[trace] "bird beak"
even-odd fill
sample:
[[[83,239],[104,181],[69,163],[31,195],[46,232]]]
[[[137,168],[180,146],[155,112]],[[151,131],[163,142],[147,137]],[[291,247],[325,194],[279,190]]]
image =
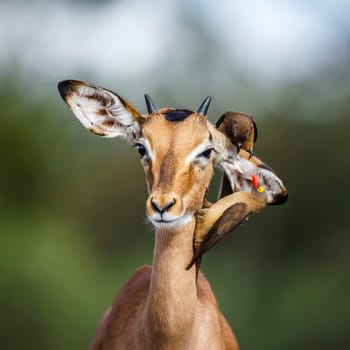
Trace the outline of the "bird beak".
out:
[[[240,142],[238,142],[236,146],[237,148],[237,154],[238,154],[242,146],[242,143]]]

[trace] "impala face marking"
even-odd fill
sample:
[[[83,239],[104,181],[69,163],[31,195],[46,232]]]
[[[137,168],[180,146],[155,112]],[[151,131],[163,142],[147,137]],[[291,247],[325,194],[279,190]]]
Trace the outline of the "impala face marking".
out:
[[[140,155],[140,158],[143,163],[149,161],[154,161],[154,154],[148,141],[148,140],[143,137],[142,137],[137,140],[138,142],[134,145],[137,149]]]
[[[197,147],[188,155],[186,159],[185,158],[186,163],[190,163],[194,161],[198,161],[197,162],[201,161],[205,163],[206,162],[211,158],[211,154],[215,149],[213,146],[212,142],[210,140],[210,135],[208,141],[208,142],[201,144]]]
[[[82,124],[90,131],[100,136],[110,137],[123,136],[138,149],[145,172],[148,191],[148,197],[146,203],[146,215],[155,226],[172,227],[187,223],[202,206],[204,197],[212,175],[212,166],[213,160],[211,154],[214,147],[212,143],[212,137],[209,131],[206,114],[210,101],[210,97],[206,98],[196,112],[186,109],[177,109],[165,108],[158,110],[151,98],[145,94],[148,115],[143,116],[129,103],[125,99],[110,91],[87,83],[72,80],[59,83],[59,90],[62,97]]]
[[[149,196],[146,202],[146,213],[150,221],[156,226],[164,227],[184,224],[188,222],[197,210],[201,208],[206,189],[212,176],[212,164],[211,151],[213,147],[207,125],[207,119],[194,112],[181,113],[184,118],[178,119],[169,119],[169,111],[160,110],[157,114],[151,115],[143,125],[142,130],[143,139],[147,140],[152,157],[145,155],[141,158],[145,171],[147,181]],[[171,114],[178,116],[175,109]]]
[[[212,175],[212,165],[217,156],[213,150],[218,131],[213,130],[212,137],[209,132],[214,128],[207,120],[206,116],[211,97],[206,98],[196,112],[186,110],[158,109],[148,95],[145,96],[148,114],[143,116],[124,99],[112,92],[87,83],[70,80],[61,82],[58,87],[61,95],[82,124],[89,130],[98,135],[108,137],[123,136],[138,149],[146,175],[146,180],[149,194],[146,205],[146,213],[155,226],[155,246],[152,266],[142,267],[136,272],[118,294],[110,310],[106,313],[99,326],[91,347],[94,350],[105,348],[111,349],[202,349],[209,344],[211,349],[238,349],[237,342],[227,322],[221,313],[208,283],[203,275],[196,275],[195,269],[185,270],[193,254],[193,240],[197,219],[197,211],[202,207],[208,185]]]

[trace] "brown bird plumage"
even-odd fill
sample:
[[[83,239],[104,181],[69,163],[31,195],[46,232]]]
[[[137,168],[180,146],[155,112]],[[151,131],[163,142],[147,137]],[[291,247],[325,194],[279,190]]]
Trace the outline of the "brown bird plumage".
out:
[[[232,143],[236,146],[237,154],[242,153],[245,151],[249,153],[249,159],[253,154],[253,149],[258,135],[257,128],[252,116],[242,113],[227,111],[219,118],[216,124],[216,128],[228,137]],[[233,192],[230,185],[230,182],[226,174],[224,174],[222,180],[220,193],[218,198],[221,198],[232,193]]]
[[[194,255],[188,267],[189,268],[196,262],[197,271],[200,266],[202,255],[211,249],[219,242],[230,232],[240,225],[248,216],[263,209],[266,205],[266,197],[265,193],[260,193],[255,189],[251,192],[236,192],[219,200],[208,209],[204,209],[198,214],[197,225],[194,240]]]
[[[196,231],[194,237],[194,254],[188,268],[195,264],[198,272],[202,260],[202,256],[219,242],[230,232],[236,228],[252,214],[261,211],[267,204],[281,204],[285,202],[288,196],[287,190],[280,179],[274,174],[273,170],[259,159],[253,155],[253,147],[257,137],[257,129],[252,117],[241,113],[227,112],[217,121],[216,128],[223,134],[236,146],[238,157],[232,158],[225,156],[220,161],[220,165],[225,171],[219,200],[211,205],[206,201],[198,215]],[[253,175],[258,183],[254,186]]]
[[[219,119],[216,124],[216,128],[225,134],[237,148],[237,155],[241,148],[253,155],[253,150],[257,137],[257,128],[252,116],[246,114],[228,111],[222,115]]]

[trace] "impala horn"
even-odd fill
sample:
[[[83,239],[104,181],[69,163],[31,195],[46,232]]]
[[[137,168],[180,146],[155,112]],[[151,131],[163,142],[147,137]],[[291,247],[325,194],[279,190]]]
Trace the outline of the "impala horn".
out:
[[[157,112],[158,109],[157,108],[151,98],[148,94],[146,94],[144,95],[145,99],[148,112],[148,114],[150,114],[156,112]]]
[[[211,102],[211,97],[209,96],[207,96],[204,100],[199,107],[197,111],[197,113],[201,115],[206,116],[207,114],[208,109]]]

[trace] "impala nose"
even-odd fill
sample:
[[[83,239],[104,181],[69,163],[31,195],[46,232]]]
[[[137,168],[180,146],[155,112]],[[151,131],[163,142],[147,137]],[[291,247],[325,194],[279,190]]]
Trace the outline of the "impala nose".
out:
[[[153,209],[157,212],[161,214],[162,214],[170,208],[176,203],[176,199],[174,198],[172,198],[169,202],[160,204],[160,202],[157,202],[152,196],[151,200],[151,204]]]

